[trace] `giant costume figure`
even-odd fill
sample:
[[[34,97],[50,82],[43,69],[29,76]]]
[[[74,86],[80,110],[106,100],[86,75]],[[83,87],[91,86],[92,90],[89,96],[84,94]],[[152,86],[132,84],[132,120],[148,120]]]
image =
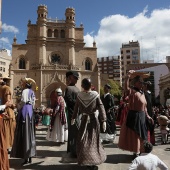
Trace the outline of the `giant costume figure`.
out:
[[[24,159],[23,165],[24,164],[31,163],[32,161],[32,159],[31,158],[36,155],[36,149],[35,130],[35,118],[33,112],[33,108],[35,104],[35,95],[33,90],[31,89],[33,84],[35,84],[35,82],[34,80],[29,78],[25,78],[23,81],[25,84],[25,88],[22,93],[21,102],[21,107],[19,110],[19,112],[17,118],[17,126],[16,128],[14,142],[11,153],[11,157],[20,158]]]
[[[74,85],[76,84],[79,77],[79,74],[75,71],[68,71],[66,74],[67,83],[68,85],[65,91],[65,95],[64,97],[66,104],[67,109],[68,127],[68,139],[67,152],[72,154],[71,155],[71,156],[76,157],[76,141],[78,130],[78,122],[76,121],[75,125],[71,126],[71,118],[73,113],[74,107],[79,89]]]
[[[78,164],[81,166],[87,166],[87,170],[96,170],[99,168],[95,165],[98,165],[102,163],[106,160],[106,154],[102,145],[99,139],[100,129],[99,116],[102,123],[103,131],[107,130],[106,129],[106,115],[104,107],[100,99],[99,95],[96,91],[92,91],[90,90],[91,86],[91,80],[87,78],[86,78],[82,80],[82,87],[84,90],[78,94],[74,110],[74,114],[73,114],[71,123],[74,127],[75,120],[79,113],[82,115],[80,127],[78,132],[77,143],[77,156]]]

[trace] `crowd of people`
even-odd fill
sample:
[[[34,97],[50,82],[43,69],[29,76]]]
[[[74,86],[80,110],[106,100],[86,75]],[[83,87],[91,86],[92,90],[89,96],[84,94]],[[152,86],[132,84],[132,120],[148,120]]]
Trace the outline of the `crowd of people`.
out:
[[[77,158],[78,165],[82,166],[86,166],[87,170],[97,170],[99,164],[103,163],[106,159],[106,155],[103,144],[113,142],[117,133],[116,124],[121,126],[118,146],[120,149],[132,152],[135,158],[129,169],[136,169],[141,166],[148,170],[153,170],[156,166],[160,166],[163,169],[169,169],[158,157],[151,155],[152,146],[156,145],[154,132],[155,126],[160,126],[160,131],[162,135],[162,144],[166,144],[168,138],[170,119],[170,105],[166,108],[162,107],[159,108],[152,105],[151,93],[149,89],[151,83],[143,80],[149,75],[136,73],[134,70],[130,70],[126,75],[124,91],[118,107],[115,107],[114,98],[110,92],[112,87],[108,84],[104,84],[104,94],[100,97],[98,92],[94,89],[91,79],[85,77],[81,82],[82,91],[75,86],[80,76],[77,71],[68,71],[66,74],[66,80],[67,86],[64,92],[60,88],[56,88],[55,93],[55,100],[49,109],[43,105],[38,109],[35,108],[36,97],[33,89],[32,88],[36,83],[32,78],[23,78],[21,82],[22,88],[22,94],[19,102],[16,106],[12,102],[11,91],[8,83],[10,78],[6,77],[0,78],[1,89],[0,90],[0,147],[0,170],[9,170],[9,165],[8,154],[12,157],[24,159],[22,165],[32,163],[32,157],[37,156],[36,147],[36,129],[41,121],[42,124],[48,127],[46,140],[56,142],[61,145],[67,142],[67,152],[70,158]],[[153,159],[156,163],[152,166],[145,163],[146,158],[150,160]],[[15,107],[17,110],[17,116],[14,111]]]

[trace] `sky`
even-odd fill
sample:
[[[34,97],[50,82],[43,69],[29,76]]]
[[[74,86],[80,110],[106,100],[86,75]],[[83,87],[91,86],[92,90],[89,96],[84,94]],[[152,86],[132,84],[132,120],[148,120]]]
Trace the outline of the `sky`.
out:
[[[139,41],[141,52],[141,61],[148,60],[153,60],[160,63],[166,62],[166,56],[170,56],[170,0],[2,0],[2,9],[1,13],[2,27],[2,31],[0,35],[0,49],[4,48],[10,50],[11,50],[14,36],[16,36],[18,44],[25,44],[25,40],[27,39],[27,24],[30,19],[32,24],[36,24],[37,16],[37,7],[42,4],[47,6],[48,10],[48,18],[51,18],[65,19],[65,12],[66,8],[71,7],[75,8],[75,18],[76,26],[84,25],[84,41],[87,47],[91,47],[94,41],[96,42],[97,50],[97,57],[115,56],[120,55],[120,49],[123,43],[127,43],[130,41]]]

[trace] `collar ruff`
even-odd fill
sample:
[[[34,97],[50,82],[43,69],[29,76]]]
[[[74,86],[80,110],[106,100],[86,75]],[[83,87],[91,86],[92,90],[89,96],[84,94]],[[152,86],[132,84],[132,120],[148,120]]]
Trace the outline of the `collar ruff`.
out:
[[[81,103],[82,103],[85,108],[86,108],[100,95],[95,91],[90,91],[88,92],[80,92],[77,97]]]

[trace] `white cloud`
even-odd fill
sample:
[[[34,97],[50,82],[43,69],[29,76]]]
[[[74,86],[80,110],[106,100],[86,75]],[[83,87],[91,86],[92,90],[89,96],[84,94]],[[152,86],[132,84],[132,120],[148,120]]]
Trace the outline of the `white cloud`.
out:
[[[149,13],[148,12],[148,7],[145,7],[143,11],[135,16],[131,18],[130,17],[118,14],[116,15],[111,15],[103,18],[100,22],[100,27],[96,35],[87,34],[84,38],[85,38],[86,46],[92,46],[93,40],[95,39],[98,50],[98,57],[103,57],[107,56],[120,55],[120,50],[122,43],[126,43],[130,41],[139,41],[141,48],[141,60],[153,60],[156,62],[165,62],[166,56],[170,56],[170,9],[156,9]]]
[[[2,26],[2,30],[5,32],[11,32],[17,34],[15,33],[19,33],[19,29],[14,26],[10,25],[7,25],[5,22]]]
[[[8,38],[7,37],[4,37],[0,38],[0,40],[1,43],[9,44],[10,42]]]
[[[3,48],[7,49],[11,49],[12,48],[9,38],[5,37],[1,37],[0,40],[0,49],[5,49]]]

